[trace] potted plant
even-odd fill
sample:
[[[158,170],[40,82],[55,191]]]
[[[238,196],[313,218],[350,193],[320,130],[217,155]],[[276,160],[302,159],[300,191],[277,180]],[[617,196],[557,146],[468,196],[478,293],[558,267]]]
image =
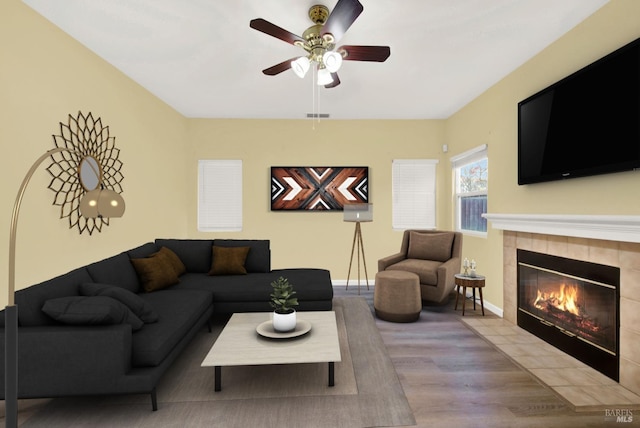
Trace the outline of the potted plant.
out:
[[[273,291],[270,295],[271,299],[270,304],[274,309],[273,318],[273,326],[275,331],[284,332],[294,330],[296,326],[296,313],[294,306],[298,305],[297,297],[293,297],[296,293],[293,288],[286,278],[280,277],[271,283]]]

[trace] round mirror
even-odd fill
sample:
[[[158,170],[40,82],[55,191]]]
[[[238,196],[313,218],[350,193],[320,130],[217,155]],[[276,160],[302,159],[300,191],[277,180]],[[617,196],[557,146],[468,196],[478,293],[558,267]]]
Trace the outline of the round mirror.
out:
[[[97,188],[100,182],[101,172],[100,166],[98,162],[93,156],[87,156],[83,158],[79,165],[79,175],[81,183],[83,187],[86,191],[91,191]]]

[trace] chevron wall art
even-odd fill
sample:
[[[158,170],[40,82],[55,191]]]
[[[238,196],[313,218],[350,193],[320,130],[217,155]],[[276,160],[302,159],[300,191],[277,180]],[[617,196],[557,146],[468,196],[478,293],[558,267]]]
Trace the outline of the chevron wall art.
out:
[[[343,210],[344,204],[355,203],[367,203],[369,199],[368,186],[368,167],[271,167],[271,210]]]

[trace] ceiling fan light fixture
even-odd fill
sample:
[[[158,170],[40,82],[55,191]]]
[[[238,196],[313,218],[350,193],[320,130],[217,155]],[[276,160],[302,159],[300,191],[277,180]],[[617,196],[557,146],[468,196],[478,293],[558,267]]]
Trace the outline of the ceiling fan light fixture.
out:
[[[329,85],[327,84],[333,83],[333,77],[331,76],[331,72],[326,68],[319,68],[317,74],[317,85],[320,86]]]
[[[336,87],[341,84],[338,72],[343,60],[384,62],[390,55],[390,46],[345,45],[335,48],[338,42],[363,11],[363,7],[359,0],[338,0],[331,13],[326,6],[314,5],[309,10],[309,17],[314,24],[308,28],[299,36],[261,18],[252,19],[249,23],[249,27],[290,44],[306,51],[305,57],[294,57],[261,71],[269,76],[274,76],[291,68],[302,79],[313,65],[312,73],[317,84],[328,89]]]
[[[306,74],[310,67],[310,60],[306,57],[301,57],[291,62],[291,67],[295,74],[300,78],[304,78]]]
[[[323,62],[327,70],[332,73],[337,72],[340,68],[342,64],[342,56],[340,53],[333,51],[326,51],[323,56]]]

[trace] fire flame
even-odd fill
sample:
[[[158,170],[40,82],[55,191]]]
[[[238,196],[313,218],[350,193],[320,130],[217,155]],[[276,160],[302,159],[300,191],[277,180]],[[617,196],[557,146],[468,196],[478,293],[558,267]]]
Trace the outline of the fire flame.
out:
[[[577,305],[578,297],[578,287],[574,286],[566,286],[564,283],[560,285],[558,292],[545,292],[537,291],[537,297],[534,302],[534,306],[539,309],[544,309],[543,303],[547,304],[551,304],[556,308],[560,310],[569,312],[575,315],[581,315]]]

